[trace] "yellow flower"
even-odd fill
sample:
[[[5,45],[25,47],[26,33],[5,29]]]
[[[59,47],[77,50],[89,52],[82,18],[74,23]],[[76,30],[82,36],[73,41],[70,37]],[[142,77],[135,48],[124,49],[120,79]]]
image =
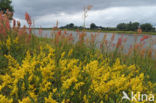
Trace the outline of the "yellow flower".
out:
[[[9,50],[11,45],[11,40],[9,36],[6,42],[6,45]]]
[[[73,49],[70,49],[69,53],[68,51],[68,57],[72,55],[73,51]]]
[[[63,58],[65,56],[66,52],[64,52],[61,54],[61,58]]]
[[[83,98],[84,103],[89,103],[86,95],[84,95]]]
[[[53,89],[53,93],[54,93],[58,90],[57,89],[58,88]]]
[[[18,42],[19,38],[17,36],[13,41],[13,43],[18,44]]]
[[[20,101],[19,99],[19,103],[32,103],[29,97],[25,97],[27,98],[24,98]]]
[[[58,102],[53,99],[52,98],[51,96],[53,95],[51,93],[48,98],[45,98],[45,103],[56,103]]]
[[[62,88],[67,89],[73,84],[71,83],[77,82],[77,80],[74,76],[73,78],[67,79],[67,80],[63,82]]]
[[[13,101],[13,99],[8,100],[10,99],[8,99],[4,96],[0,94],[0,103],[12,103]]]
[[[82,82],[78,82],[80,83],[76,83],[74,88],[77,90],[83,85],[86,83]]]

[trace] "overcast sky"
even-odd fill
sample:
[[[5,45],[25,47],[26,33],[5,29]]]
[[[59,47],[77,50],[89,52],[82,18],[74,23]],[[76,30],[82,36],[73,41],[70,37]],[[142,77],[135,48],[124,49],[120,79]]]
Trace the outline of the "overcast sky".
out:
[[[88,12],[88,16],[86,20],[86,25],[90,25],[91,23],[95,23],[96,25],[108,27],[115,27],[118,23],[131,21],[134,22],[136,21],[142,23],[147,23],[145,22],[151,23],[156,26],[156,0],[12,0],[12,4],[14,7],[15,12],[14,17],[15,19],[20,20],[23,25],[26,24],[24,17],[25,12],[28,12],[31,16],[31,17],[35,24],[35,26],[47,27],[51,27],[55,26],[57,19],[59,23],[59,27],[70,23],[74,23],[76,25],[81,26],[83,23],[82,15],[83,11],[83,7],[88,5],[92,5],[94,7]]]

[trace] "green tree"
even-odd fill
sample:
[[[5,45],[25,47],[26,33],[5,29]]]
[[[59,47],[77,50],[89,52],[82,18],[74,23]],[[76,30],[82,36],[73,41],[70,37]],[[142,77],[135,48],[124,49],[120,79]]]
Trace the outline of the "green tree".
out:
[[[128,31],[136,31],[139,27],[140,24],[137,22],[131,23],[133,22],[128,22],[130,23],[121,23],[117,25],[117,29],[119,30]]]
[[[138,22],[134,22],[133,24],[132,22],[132,31],[137,31],[139,27],[140,24]]]
[[[153,30],[153,26],[149,23],[144,23],[146,24],[142,24],[141,27],[142,31],[147,32],[149,32]]]
[[[14,12],[13,6],[11,5],[12,1],[10,0],[0,0],[0,12],[2,10],[5,14],[7,9],[11,12]]]
[[[12,1],[10,0],[0,0],[0,11],[3,11],[4,14],[6,14],[8,9],[9,13],[7,14],[11,20],[13,15],[14,10],[12,4],[11,6]]]
[[[67,26],[70,28],[74,28],[74,24],[72,23],[71,23]]]
[[[117,25],[117,29],[120,30],[127,30],[127,26],[129,26],[125,23],[121,23]]]
[[[137,22],[131,23],[133,22],[129,22],[127,25],[127,30],[130,31],[136,31],[139,27],[139,23]]]
[[[90,25],[90,29],[96,29],[97,27],[95,23],[91,23]]]

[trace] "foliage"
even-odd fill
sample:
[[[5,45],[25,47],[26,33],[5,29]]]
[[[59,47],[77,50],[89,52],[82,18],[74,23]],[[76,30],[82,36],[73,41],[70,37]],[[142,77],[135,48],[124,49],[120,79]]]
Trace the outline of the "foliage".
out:
[[[1,11],[5,14],[9,16],[9,19],[12,19],[13,14],[14,10],[12,4],[11,6],[12,1],[10,0],[0,0],[0,11]]]
[[[127,23],[121,23],[117,25],[117,29],[119,30],[126,31],[137,31],[138,28],[141,28],[143,32],[148,32],[155,31],[153,26],[149,23],[141,24],[141,25],[137,22],[131,23],[133,22],[128,22],[130,23],[125,24]]]
[[[153,31],[154,31],[154,30],[153,26],[149,23],[144,23],[146,24],[142,24],[141,27],[142,31],[146,32]]]
[[[90,29],[96,29],[98,27],[93,23],[90,24]]]
[[[127,23],[129,24],[123,23],[121,23],[117,25],[117,29],[120,30],[133,31],[137,31],[137,30],[139,27],[139,23],[137,22],[132,23],[132,22]]]
[[[1,0],[0,3],[0,12],[1,10],[5,13],[7,9],[12,12],[14,11],[14,10],[11,4],[13,2],[10,0]]]
[[[70,102],[79,103],[83,102],[87,103],[87,100],[89,103],[96,102],[109,102],[112,100],[115,102],[121,102],[122,95],[121,91],[137,91],[149,93],[152,92],[154,85],[150,82],[146,82],[146,76],[139,70],[142,70],[134,65],[129,66],[120,64],[120,60],[118,58],[112,66],[109,66],[109,59],[105,59],[101,58],[102,54],[95,60],[90,60],[88,64],[83,64],[83,61],[78,61],[80,60],[74,58],[70,58],[73,53],[72,51],[62,53],[57,65],[55,58],[56,58],[55,50],[48,45],[44,46],[45,47],[40,46],[40,53],[31,55],[29,51],[27,51],[26,55],[21,65],[10,55],[4,55],[8,59],[8,63],[9,73],[0,76],[2,81],[0,88],[1,94],[7,98],[11,101],[12,99],[14,103],[23,102],[25,103],[30,102],[47,103],[49,100],[51,103],[58,102]],[[7,91],[3,90],[7,87]],[[93,57],[96,57],[96,53]]]
[[[123,36],[119,37],[116,43],[114,43],[115,35],[114,33],[110,39],[111,40],[107,40],[107,35],[105,34],[102,41],[97,45],[96,38],[99,33],[91,33],[89,38],[86,37],[86,32],[81,32],[77,31],[76,40],[71,33],[57,29],[52,31],[51,37],[47,38],[43,38],[42,34],[42,30],[39,30],[40,37],[36,37],[32,32],[31,26],[32,24],[31,19],[28,13],[26,13],[25,18],[30,28],[20,27],[20,22],[13,20],[13,25],[11,29],[8,18],[9,17],[0,15],[0,60],[3,62],[0,62],[0,102],[11,103],[56,103],[56,102],[63,103],[94,103],[92,102],[101,103],[121,103],[122,91],[131,92],[131,91],[145,93],[151,93],[155,94],[155,82],[156,82],[155,78],[156,74],[155,66],[155,61],[152,54],[155,53],[153,47],[154,41],[150,38],[150,46],[146,47],[144,46],[146,42],[150,37],[145,35],[140,38],[137,36],[135,36],[135,41],[134,45],[131,45],[128,51],[124,52],[126,48],[124,48],[127,38]],[[129,101],[124,101],[126,103]]]

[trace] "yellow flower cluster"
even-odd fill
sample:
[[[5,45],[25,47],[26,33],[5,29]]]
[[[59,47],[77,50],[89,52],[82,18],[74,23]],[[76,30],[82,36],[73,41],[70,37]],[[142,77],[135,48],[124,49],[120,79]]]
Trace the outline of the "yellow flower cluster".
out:
[[[8,39],[6,41],[6,45],[9,50],[11,45],[11,40],[9,36]]]
[[[25,58],[20,65],[12,56],[8,55],[4,56],[8,59],[8,66],[9,72],[4,75],[0,75],[1,84],[0,85],[0,103],[9,103],[13,102],[20,103],[67,103],[71,102],[74,103],[108,103],[112,100],[117,103],[121,102],[121,98],[122,94],[121,91],[127,91],[151,92],[153,88],[153,84],[150,82],[146,82],[144,73],[140,73],[140,68],[138,68],[134,65],[129,66],[125,65],[121,65],[119,58],[111,67],[109,59],[98,61],[101,57],[101,56],[96,60],[91,61],[86,64],[79,60],[74,58],[65,58],[65,54],[70,57],[73,51],[72,48],[68,53],[64,52],[61,55],[59,61],[56,60],[55,50],[48,45],[44,46],[45,47],[40,47],[40,52],[32,54],[28,51],[26,54]]]

